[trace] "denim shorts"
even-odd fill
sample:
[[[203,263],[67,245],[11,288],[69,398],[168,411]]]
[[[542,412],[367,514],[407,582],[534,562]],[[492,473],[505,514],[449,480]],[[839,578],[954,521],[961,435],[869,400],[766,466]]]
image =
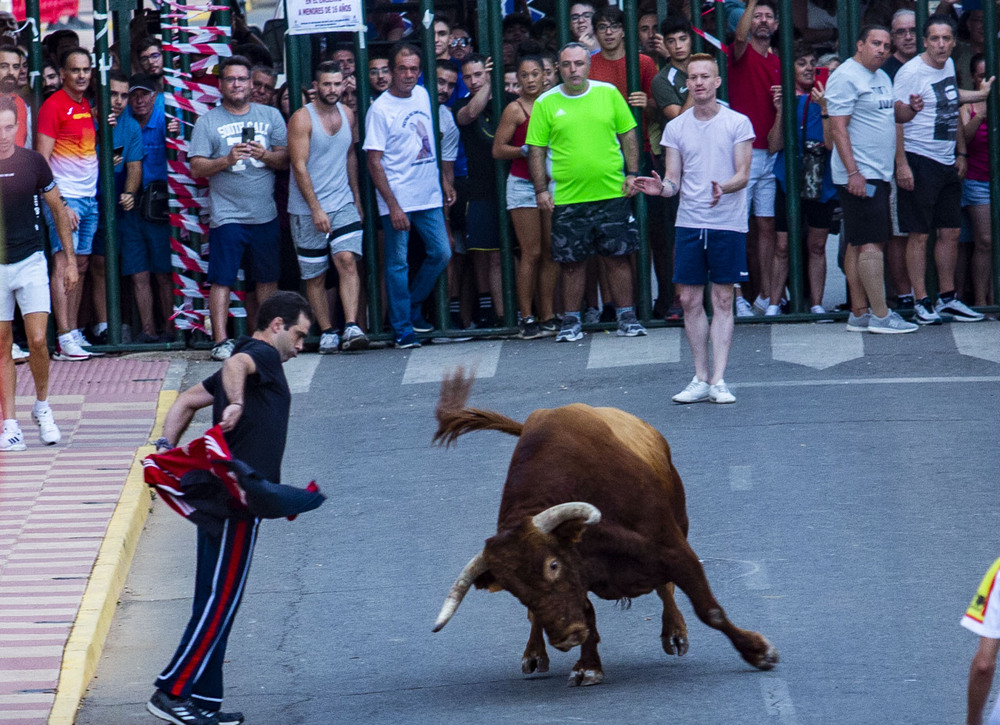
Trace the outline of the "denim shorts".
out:
[[[536,195],[533,184],[530,180],[517,177],[513,175],[509,175],[507,179],[506,194],[506,205],[508,210],[519,208],[537,208],[537,204]]]
[[[775,154],[763,149],[753,148],[752,153],[750,176],[747,188],[747,196],[750,208],[750,215],[756,217],[774,217],[776,181],[773,171],[774,160]]]
[[[694,286],[704,285],[709,281],[719,284],[746,283],[749,279],[746,252],[746,234],[737,231],[675,227],[675,253],[673,283]]]
[[[963,208],[969,206],[988,205],[990,202],[990,187],[989,182],[982,181],[978,181],[966,178],[962,183],[961,205]]]
[[[88,255],[92,253],[94,238],[98,227],[99,217],[98,203],[96,198],[66,198],[67,206],[74,210],[79,218],[79,224],[76,230],[72,232],[74,250],[77,255]],[[43,200],[42,208],[48,230],[51,252],[54,254],[62,250],[62,245],[59,238],[51,211]]]

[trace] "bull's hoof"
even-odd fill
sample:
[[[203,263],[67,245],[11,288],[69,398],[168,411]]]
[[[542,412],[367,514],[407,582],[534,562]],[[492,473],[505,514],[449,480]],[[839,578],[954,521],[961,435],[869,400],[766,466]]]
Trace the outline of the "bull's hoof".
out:
[[[543,655],[527,655],[522,658],[521,668],[524,675],[528,675],[535,673],[545,673],[549,671],[549,660],[547,656]]]
[[[680,633],[676,633],[671,636],[665,636],[661,635],[661,643],[664,650],[667,654],[681,656],[685,655],[689,649],[689,643],[686,636]]]
[[[764,638],[763,642],[766,647],[764,651],[751,657],[745,657],[750,664],[759,669],[765,671],[773,669],[778,662],[780,657],[777,649],[768,641]]]
[[[588,686],[600,684],[604,678],[604,674],[602,670],[588,669],[574,669],[571,673],[568,680],[568,686],[572,687],[577,686]]]

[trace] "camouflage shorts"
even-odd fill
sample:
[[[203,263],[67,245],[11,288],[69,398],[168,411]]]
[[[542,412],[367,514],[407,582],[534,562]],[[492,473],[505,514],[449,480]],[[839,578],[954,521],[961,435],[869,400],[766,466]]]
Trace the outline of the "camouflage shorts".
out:
[[[551,242],[553,260],[560,263],[585,261],[595,254],[612,257],[628,255],[639,249],[639,237],[629,198],[620,197],[613,199],[556,206],[552,218]]]

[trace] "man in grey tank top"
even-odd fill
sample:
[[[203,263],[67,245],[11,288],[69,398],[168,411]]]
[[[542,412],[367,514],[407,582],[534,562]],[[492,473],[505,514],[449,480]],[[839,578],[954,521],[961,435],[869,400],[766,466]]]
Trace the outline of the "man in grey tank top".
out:
[[[358,136],[356,118],[352,110],[340,103],[344,77],[337,61],[327,61],[317,66],[314,76],[316,99],[293,114],[287,127],[291,170],[288,210],[302,278],[306,284],[307,296],[321,330],[319,354],[367,349],[369,340],[357,324],[360,290],[357,259],[362,253],[362,227],[357,158],[354,146]],[[324,283],[331,256],[339,276],[339,292],[346,324],[341,335],[333,326]]]

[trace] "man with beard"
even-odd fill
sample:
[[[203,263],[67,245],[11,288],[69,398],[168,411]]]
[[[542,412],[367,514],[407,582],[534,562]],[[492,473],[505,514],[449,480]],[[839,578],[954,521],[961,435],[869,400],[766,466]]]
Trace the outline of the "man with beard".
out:
[[[43,66],[42,73],[42,89],[43,101],[47,99],[61,88],[61,79],[56,66],[52,63],[47,61]]]
[[[62,88],[43,103],[39,113],[36,148],[48,162],[66,202],[75,251],[75,262],[81,277],[86,273],[99,218],[98,204],[96,199],[98,168],[95,125],[90,104],[84,96],[88,89],[92,72],[90,55],[85,49],[78,47],[66,51],[60,59]],[[82,284],[69,291],[62,280],[67,279],[65,268],[71,261],[70,255],[64,252],[51,210],[43,205],[55,267],[52,277],[52,304],[56,321],[57,335],[55,360],[80,361],[89,359],[90,355],[83,347],[89,345],[77,327]]]
[[[159,92],[163,90],[164,59],[161,41],[154,36],[146,36],[138,42],[134,51],[141,71],[154,77],[156,85],[155,91]],[[162,107],[162,99],[159,102]]]
[[[368,77],[371,96],[371,100],[373,101],[388,89],[391,78],[391,73],[388,57],[376,50],[373,50],[368,62]]]
[[[211,286],[209,303],[214,343],[212,358],[220,362],[231,355],[235,342],[226,337],[230,294],[245,256],[248,281],[253,281],[259,305],[276,291],[280,267],[279,240],[280,232],[274,195],[274,171],[288,168],[287,133],[284,121],[278,109],[250,102],[251,64],[245,57],[236,55],[222,60],[219,69],[221,104],[197,119],[192,135],[189,154],[192,176],[209,178],[209,198],[211,202],[210,237],[211,251],[207,276]]]
[[[292,234],[307,295],[321,331],[319,354],[366,349],[370,341],[357,324],[360,292],[360,279],[357,262],[362,254],[362,208],[358,183],[358,164],[354,145],[358,137],[356,115],[340,102],[344,78],[340,65],[334,60],[318,65],[314,75],[315,100],[294,113],[289,122],[288,132],[289,154],[292,172],[288,206]],[[339,291],[345,319],[342,335],[333,327],[324,283],[331,256],[339,276]]]
[[[18,93],[18,78],[24,64],[25,60],[20,51],[14,46],[0,47],[0,97],[10,98],[16,108],[17,116],[17,133],[15,142],[18,147],[31,149],[30,125],[31,121],[30,110],[24,100]]]

